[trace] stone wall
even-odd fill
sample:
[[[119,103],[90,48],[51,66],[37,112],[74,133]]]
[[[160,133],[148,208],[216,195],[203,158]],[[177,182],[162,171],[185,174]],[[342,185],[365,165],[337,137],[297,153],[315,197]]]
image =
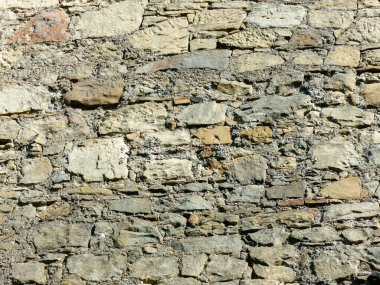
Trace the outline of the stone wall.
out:
[[[113,284],[199,285],[358,284],[371,270],[380,270],[380,186],[380,2],[376,0],[294,0],[270,1],[181,0],[0,0],[0,284],[60,284],[64,285]]]

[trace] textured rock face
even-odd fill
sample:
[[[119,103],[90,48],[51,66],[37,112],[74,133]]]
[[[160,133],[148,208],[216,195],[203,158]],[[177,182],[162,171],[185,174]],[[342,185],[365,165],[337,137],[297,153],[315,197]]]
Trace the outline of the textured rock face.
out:
[[[11,86],[13,87],[0,88],[0,99],[2,103],[0,106],[0,115],[3,115],[15,113],[21,113],[31,111],[44,111],[48,109],[50,101],[49,95],[46,88],[40,87],[31,87],[27,88],[18,86]]]
[[[294,0],[278,1],[222,0],[0,0],[0,285],[12,285],[129,285],[144,284],[167,285],[265,285],[356,284],[365,279],[370,270],[380,270],[380,115],[380,5],[378,0]]]
[[[86,181],[103,181],[103,179],[111,179],[109,180],[126,178],[128,174],[127,163],[127,157],[128,147],[121,138],[117,138],[113,139],[100,139],[74,144],[67,146],[69,148],[67,169],[71,172],[77,174],[82,175]]]
[[[142,21],[144,11],[147,1],[143,0],[133,1],[128,0],[112,4],[107,7],[97,10],[89,11],[81,14],[75,27],[74,39],[87,38],[117,36],[132,32],[138,29]],[[128,13],[124,13],[124,11],[128,11]]]
[[[120,80],[116,82],[112,81],[101,83],[91,80],[82,81],[74,85],[72,90],[64,95],[64,99],[67,104],[75,106],[86,106],[93,107],[102,106],[117,105],[123,93],[124,83]]]

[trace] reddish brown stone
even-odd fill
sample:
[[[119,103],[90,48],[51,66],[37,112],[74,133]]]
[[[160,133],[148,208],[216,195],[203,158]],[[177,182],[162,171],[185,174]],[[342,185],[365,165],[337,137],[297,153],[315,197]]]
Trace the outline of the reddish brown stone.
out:
[[[123,81],[120,80],[114,81],[99,82],[94,80],[84,80],[74,85],[72,90],[64,95],[64,99],[67,104],[75,106],[84,106],[89,107],[106,106],[118,104],[119,100],[123,93],[124,85]]]
[[[303,47],[314,46],[318,46],[322,45],[322,36],[315,30],[301,30],[303,31],[296,32],[292,37],[289,43],[293,47]]]
[[[323,199],[305,199],[305,205],[323,205],[328,204],[328,199],[321,198]]]
[[[64,11],[60,10],[53,10],[55,11],[46,12],[38,15],[29,20],[19,31],[17,31],[10,41],[12,43],[18,43],[23,44],[28,43],[57,42],[63,42],[69,40],[69,34],[67,30],[69,22],[69,17]]]
[[[174,98],[173,101],[174,105],[187,105],[191,103],[190,98],[184,97],[176,97],[178,98]]]

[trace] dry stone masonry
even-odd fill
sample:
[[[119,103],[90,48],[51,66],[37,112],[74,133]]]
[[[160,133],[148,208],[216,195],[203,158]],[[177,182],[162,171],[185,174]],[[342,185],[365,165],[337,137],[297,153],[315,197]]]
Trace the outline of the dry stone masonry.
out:
[[[0,284],[79,285],[131,285],[144,284],[167,285],[317,285],[360,284],[370,272],[380,268],[380,2],[376,0],[0,0]]]

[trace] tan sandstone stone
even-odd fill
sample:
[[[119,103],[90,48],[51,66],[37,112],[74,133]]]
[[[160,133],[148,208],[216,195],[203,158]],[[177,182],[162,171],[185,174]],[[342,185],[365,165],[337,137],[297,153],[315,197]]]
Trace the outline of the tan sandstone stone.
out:
[[[334,65],[352,67],[356,67],[359,65],[360,59],[360,53],[359,49],[356,48],[351,46],[337,46],[331,50],[328,54],[326,59],[325,60],[325,64],[328,65]]]
[[[268,68],[283,64],[284,62],[283,58],[277,55],[273,55],[268,53],[264,53],[259,52],[255,53],[254,53],[242,55],[237,58],[236,61],[235,69],[239,72],[248,72],[265,69]]]
[[[253,142],[258,144],[261,143],[270,143],[273,141],[272,134],[272,130],[270,127],[266,126],[258,126],[256,127],[240,131],[240,135],[247,138]]]
[[[231,144],[232,142],[230,127],[226,126],[218,126],[211,129],[203,128],[198,129],[195,133],[194,135],[204,142],[206,145],[219,144]]]
[[[360,178],[356,177],[349,177],[333,183],[325,187],[320,191],[319,195],[328,198],[338,199],[351,200],[358,200],[369,195],[361,186],[361,182]]]
[[[361,90],[361,94],[366,102],[371,105],[373,105],[377,107],[380,107],[380,83],[373,83],[371,84],[366,84],[362,85]]]

